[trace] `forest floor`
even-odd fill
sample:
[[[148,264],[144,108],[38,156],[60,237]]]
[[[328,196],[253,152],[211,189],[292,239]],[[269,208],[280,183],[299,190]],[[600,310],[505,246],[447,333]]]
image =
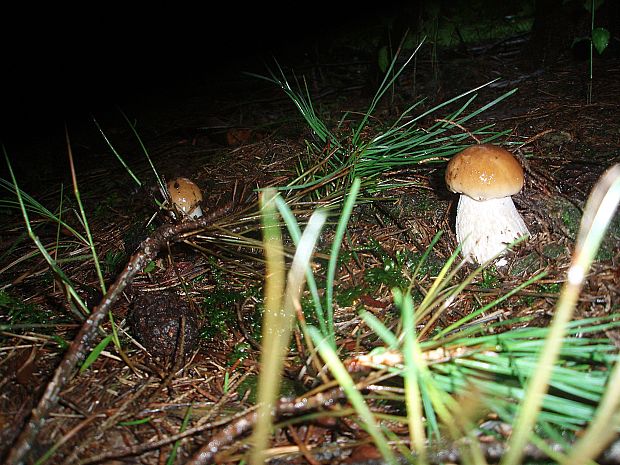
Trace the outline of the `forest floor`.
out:
[[[165,463],[175,449],[179,461],[186,459],[225,425],[225,420],[253,405],[259,363],[260,317],[264,272],[259,242],[237,245],[210,240],[210,232],[162,252],[147,272],[140,273],[112,310],[125,351],[134,366],[132,371],[111,344],[87,370],[76,375],[61,392],[60,401],[38,435],[32,456],[39,457],[56,444],[50,463],[80,463],[101,454],[101,463]],[[531,315],[531,325],[548,324],[569,266],[582,211],[591,188],[607,168],[620,161],[620,61],[596,59],[591,103],[587,103],[588,63],[567,56],[540,73],[524,73],[518,47],[494,44],[458,53],[440,53],[431,59],[427,48],[404,70],[373,114],[370,128],[387,127],[411,104],[425,97],[416,115],[463,92],[501,78],[477,91],[478,107],[517,87],[516,93],[468,121],[467,131],[491,123],[494,131],[511,130],[503,140],[525,166],[525,188],[513,198],[533,236],[513,253],[506,267],[489,269],[475,278],[434,324],[445,326],[544,270],[547,276],[489,312],[490,322]],[[205,192],[204,211],[213,210],[231,198],[256,213],[257,188],[284,185],[294,179],[301,159],[308,163],[306,141],[317,142],[290,99],[276,85],[239,72],[123,107],[157,170],[166,180],[180,175],[193,179]],[[339,262],[335,309],[338,341],[344,352],[363,352],[375,345],[357,313],[367,309],[394,329],[399,320],[389,288],[404,278],[388,272],[387,262],[406,268],[398,254],[422,255],[438,232],[444,230],[415,286],[423,291],[455,249],[454,220],[455,196],[446,190],[443,180],[445,160],[392,171],[387,176],[404,183],[354,211]],[[25,233],[20,210],[4,208],[1,230],[0,299],[0,457],[7,453],[80,323],[70,308],[62,287]],[[90,120],[72,122],[68,128],[80,192],[107,285],[119,274],[136,248],[153,230],[148,221],[158,211],[153,198],[161,198],[153,174],[135,133],[118,112],[94,115],[104,133],[144,186],[137,187]],[[315,109],[334,128],[341,119],[344,133],[352,120],[367,109],[376,86],[370,62],[340,49],[334,54],[281,65],[305,78]],[[127,317],[137,296],[162,294],[179,298],[199,315],[201,338],[170,379],[171,365],[156,361],[128,335]],[[9,152],[20,188],[53,211],[64,197],[65,221],[79,230],[63,132]],[[355,442],[366,435],[355,422],[344,419],[283,428],[274,438],[273,450],[290,453],[287,463],[355,463],[373,452]],[[620,293],[620,223],[616,215],[581,295],[574,318],[605,315],[618,310]],[[39,237],[50,251],[58,244],[62,268],[91,309],[102,298],[89,249],[65,229],[33,213],[31,220]],[[300,395],[316,387],[316,377],[306,364],[298,333],[295,348],[286,359],[286,395]],[[177,443],[166,440],[184,429],[203,427]],[[418,121],[423,129],[448,113],[447,109]],[[27,160],[27,151],[40,153],[36,177]],[[318,249],[328,255],[332,229],[328,227]],[[352,444],[328,455],[327,446],[345,438]],[[157,441],[162,443],[129,456],[132,447]],[[260,242],[257,219],[245,237]],[[315,208],[312,202],[300,205],[300,218]],[[234,463],[244,444],[227,451]],[[462,281],[472,269],[466,265],[454,278]],[[112,327],[107,319],[102,326],[108,333]],[[167,221],[160,213],[153,224]],[[266,68],[248,69],[266,75]],[[317,264],[318,277],[326,271]]]

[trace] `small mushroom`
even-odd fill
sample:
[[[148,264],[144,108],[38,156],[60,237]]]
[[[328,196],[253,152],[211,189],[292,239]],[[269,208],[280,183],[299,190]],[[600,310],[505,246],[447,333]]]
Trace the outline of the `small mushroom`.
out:
[[[506,246],[521,236],[529,235],[528,229],[515,207],[511,197],[522,189],[524,182],[524,172],[519,162],[506,149],[490,144],[481,144],[467,148],[453,157],[448,164],[445,175],[446,184],[450,191],[461,194],[458,203],[456,221],[456,234],[458,242],[462,245],[462,253],[468,262],[484,263],[502,252]],[[508,262],[502,257],[495,266],[503,266]]]
[[[192,218],[200,218],[203,214],[200,204],[203,199],[201,191],[199,187],[194,182],[187,178],[183,177],[179,177],[167,183],[167,187],[173,207],[184,216]]]

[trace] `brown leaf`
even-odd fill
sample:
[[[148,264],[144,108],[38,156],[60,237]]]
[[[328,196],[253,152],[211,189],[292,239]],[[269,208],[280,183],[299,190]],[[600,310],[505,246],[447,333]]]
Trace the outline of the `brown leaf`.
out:
[[[226,141],[229,146],[235,146],[240,145],[247,142],[251,139],[253,132],[250,128],[232,128],[227,131],[226,136]]]
[[[33,376],[35,365],[36,356],[38,351],[38,347],[33,347],[30,353],[26,359],[24,354],[22,354],[19,367],[16,371],[16,378],[17,382],[23,385],[29,385],[33,383],[34,376]]]

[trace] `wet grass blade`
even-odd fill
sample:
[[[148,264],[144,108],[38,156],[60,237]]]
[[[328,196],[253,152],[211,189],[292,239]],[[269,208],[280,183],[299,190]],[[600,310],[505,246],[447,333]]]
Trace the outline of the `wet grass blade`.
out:
[[[151,168],[158,183],[159,188],[161,193],[167,192],[162,180],[156,168],[153,163],[147,150],[136,128],[134,123],[132,123],[124,112],[119,108],[119,111],[131,129],[143,152]],[[161,206],[160,204],[157,206]]]
[[[263,330],[261,357],[261,374],[259,378],[258,395],[259,407],[257,421],[252,437],[253,447],[250,458],[250,464],[257,465],[264,463],[264,452],[267,447],[269,436],[271,432],[271,411],[279,388],[283,349],[283,344],[280,339],[282,334],[287,332],[284,319],[279,318],[283,313],[283,298],[285,286],[285,268],[282,241],[276,209],[273,199],[276,193],[272,190],[264,190],[260,195],[261,220],[263,227],[263,240],[266,263],[265,276]],[[279,326],[284,323],[284,327]]]
[[[80,368],[79,373],[82,374],[97,360],[100,355],[106,348],[113,339],[113,334],[109,334],[99,342],[86,358]]]
[[[117,159],[122,165],[127,172],[135,183],[140,187],[142,186],[142,182],[139,179],[133,172],[122,157],[120,155],[115,148],[101,127],[96,119],[92,117],[94,123],[97,129],[100,133],[107,145],[110,149]]]
[[[324,334],[328,334],[325,314],[321,303],[321,299],[314,276],[310,267],[308,266],[306,270],[306,281],[313,300],[314,309],[314,313],[318,321],[320,330]],[[298,246],[301,239],[302,233],[293,213],[287,203],[281,196],[277,196],[275,199],[277,207],[287,227],[295,246]]]
[[[76,230],[70,225],[63,221],[60,214],[56,214],[52,212],[39,202],[27,193],[20,189],[19,194],[22,200],[24,210],[28,213],[33,213],[54,223],[57,224],[68,231],[80,241],[84,244],[88,244],[86,237]],[[0,206],[8,208],[16,208],[21,210],[22,207],[19,201],[3,200],[0,202]],[[15,184],[4,179],[0,178],[0,186],[10,192],[14,193],[16,189]]]
[[[403,341],[403,349],[404,369],[403,373],[409,433],[412,448],[417,454],[419,465],[427,464],[426,443],[426,438],[424,424],[424,416],[422,400],[420,389],[420,373],[425,367],[425,363],[417,339],[415,328],[415,314],[410,293],[402,295],[399,290],[394,289],[395,301],[400,301]]]
[[[587,234],[580,234],[577,245],[576,255],[569,271],[569,284],[579,286],[598,250],[615,212],[620,204],[620,164],[616,164],[605,173],[592,192],[584,211],[581,228],[586,230]],[[606,390],[590,424],[569,455],[567,463],[574,464],[583,463],[597,456],[615,436],[615,432],[620,426],[620,417],[617,413],[620,405],[620,365],[616,359]]]

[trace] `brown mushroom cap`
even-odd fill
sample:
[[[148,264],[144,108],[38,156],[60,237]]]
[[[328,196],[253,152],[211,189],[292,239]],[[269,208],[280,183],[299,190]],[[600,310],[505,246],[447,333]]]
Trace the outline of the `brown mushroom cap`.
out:
[[[524,181],[524,175],[522,167],[512,154],[503,148],[490,144],[481,144],[469,147],[456,155],[451,159],[446,168],[445,179],[448,188],[453,192],[464,194],[476,200],[487,200],[511,196],[517,193],[522,189]]]
[[[166,183],[173,204],[180,210],[189,215],[199,205],[203,198],[200,188],[192,181],[187,178],[180,177]]]

